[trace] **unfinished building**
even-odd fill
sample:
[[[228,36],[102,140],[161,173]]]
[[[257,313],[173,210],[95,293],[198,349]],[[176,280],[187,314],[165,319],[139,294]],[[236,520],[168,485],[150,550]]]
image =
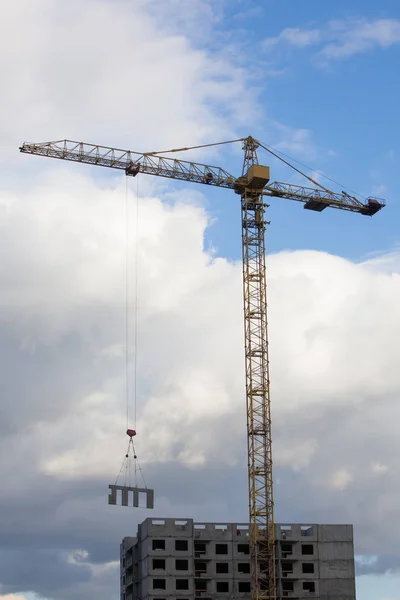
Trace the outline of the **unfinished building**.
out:
[[[190,519],[159,519],[147,518],[138,528],[137,536],[123,538],[120,551],[121,583],[121,600],[183,600],[250,599],[249,524],[198,523]],[[315,600],[355,600],[355,586],[353,529],[351,525],[325,525],[275,524],[277,599],[291,598],[298,599],[309,598]]]

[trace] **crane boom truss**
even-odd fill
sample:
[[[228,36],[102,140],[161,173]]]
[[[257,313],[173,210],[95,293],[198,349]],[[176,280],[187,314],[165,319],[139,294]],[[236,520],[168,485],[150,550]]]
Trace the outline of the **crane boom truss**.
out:
[[[140,172],[151,175],[203,184],[230,189],[241,192],[245,186],[244,177],[236,178],[224,169],[219,167],[156,155],[118,149],[69,140],[62,140],[41,143],[24,143],[19,150],[24,153],[123,170],[130,176]],[[344,193],[339,194],[323,189],[316,189],[294,184],[272,182],[265,186],[263,194],[269,196],[303,202],[306,208],[313,206],[312,210],[320,211],[328,207],[369,215],[373,214],[386,204],[382,199],[368,198],[366,204],[354,197]]]
[[[160,156],[156,154],[146,154],[67,140],[33,144],[24,144],[21,148],[21,152],[105,167],[126,171],[138,166],[141,173],[197,183],[208,183],[215,186],[233,189],[234,177],[222,168]]]
[[[245,338],[247,427],[251,572],[253,600],[276,600],[273,483],[272,474],[270,381],[269,376],[266,273],[265,256],[265,195],[303,202],[305,208],[319,212],[329,207],[372,216],[385,205],[384,201],[369,197],[365,203],[343,192],[339,195],[324,188],[315,189],[293,184],[269,182],[269,173],[260,185],[256,176],[251,182],[248,174],[254,165],[258,165],[257,150],[259,142],[250,137],[243,140],[245,154],[242,176],[235,178],[223,168],[161,156],[157,153],[140,153],[67,140],[21,145],[20,152],[123,170],[128,175],[135,176],[139,172],[178,180],[194,182],[233,190],[241,196],[244,312]]]

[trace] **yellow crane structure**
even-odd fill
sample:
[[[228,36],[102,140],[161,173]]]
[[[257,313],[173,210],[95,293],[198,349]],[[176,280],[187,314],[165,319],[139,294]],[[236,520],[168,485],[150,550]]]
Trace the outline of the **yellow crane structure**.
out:
[[[266,223],[265,218],[266,198],[273,197],[302,202],[305,209],[321,212],[328,207],[372,216],[384,206],[386,202],[370,197],[364,202],[344,192],[335,193],[324,187],[291,165],[297,171],[309,179],[316,187],[310,188],[297,185],[270,181],[270,168],[258,163],[257,149],[261,147],[289,164],[270,149],[251,137],[233,141],[242,143],[244,152],[243,168],[240,177],[235,177],[222,168],[163,156],[159,152],[141,153],[67,140],[41,143],[24,143],[19,150],[24,153],[122,170],[129,176],[135,176],[140,173],[230,189],[240,196],[241,206],[246,385],[249,507],[249,539],[251,566],[251,592],[253,600],[275,600],[277,595],[275,565],[274,512],[271,444],[270,379],[269,374],[265,235]],[[181,152],[191,148],[180,148],[162,153]]]

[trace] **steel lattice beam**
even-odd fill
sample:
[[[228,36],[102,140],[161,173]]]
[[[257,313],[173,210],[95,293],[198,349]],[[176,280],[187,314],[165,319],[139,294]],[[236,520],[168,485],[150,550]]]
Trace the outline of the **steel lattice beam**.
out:
[[[273,496],[271,437],[270,395],[269,374],[266,284],[265,246],[265,206],[263,195],[247,192],[241,197],[242,219],[243,291],[244,301],[247,430],[250,531],[250,545],[252,596],[253,600],[276,600]]]
[[[134,175],[140,172],[151,175],[203,184],[235,190],[241,194],[245,188],[245,178],[236,178],[225,170],[219,167],[164,157],[153,154],[146,154],[68,140],[61,140],[52,142],[34,143],[24,143],[19,150],[24,153],[123,170],[129,175]],[[306,208],[319,211],[323,210],[328,207],[369,215],[374,214],[385,205],[384,201],[370,198],[364,203],[357,199],[344,193],[340,194],[318,189],[309,188],[302,186],[278,182],[268,183],[263,192],[267,196],[277,197],[304,203]],[[129,171],[131,166],[140,166],[138,171]],[[250,158],[247,164],[251,164]]]

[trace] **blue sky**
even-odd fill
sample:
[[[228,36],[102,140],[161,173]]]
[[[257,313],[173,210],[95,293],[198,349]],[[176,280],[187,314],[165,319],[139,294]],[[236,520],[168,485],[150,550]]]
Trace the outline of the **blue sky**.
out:
[[[299,204],[272,198],[269,214],[272,224],[268,230],[267,247],[270,252],[300,249],[316,249],[359,261],[368,257],[397,249],[399,244],[400,203],[398,199],[397,165],[400,155],[400,132],[398,110],[400,103],[400,82],[398,67],[400,63],[400,7],[397,1],[390,0],[379,6],[374,2],[354,1],[350,4],[344,0],[333,3],[315,1],[297,2],[292,0],[280,2],[232,1],[226,5],[217,27],[221,43],[241,41],[243,51],[237,58],[242,67],[253,72],[252,84],[258,87],[259,113],[252,126],[240,128],[240,135],[251,135],[279,150],[339,183],[320,178],[322,184],[335,191],[349,188],[363,196],[375,196],[387,199],[387,208],[372,219],[333,210],[318,214],[309,213]],[[213,190],[207,194],[207,208],[217,219],[206,234],[206,243],[217,247],[219,252],[236,259],[240,258],[239,231],[239,199],[228,192]],[[400,597],[400,577],[370,575],[357,578],[358,600],[384,600]],[[293,173],[261,150],[260,162],[271,165],[271,180],[292,181]],[[230,158],[227,152],[218,163],[237,175],[241,167],[238,157]],[[236,203],[236,215],[230,203]]]
[[[385,573],[390,566],[399,573],[400,446],[398,433],[400,288],[399,219],[397,164],[400,154],[399,120],[400,5],[393,0],[384,3],[307,0],[75,0],[44,0],[40,6],[30,0],[4,0],[0,13],[5,25],[0,44],[0,76],[4,86],[0,101],[0,289],[0,355],[3,360],[0,453],[10,458],[0,464],[0,477],[10,485],[0,495],[0,591],[10,600],[37,595],[53,600],[92,600],[102,595],[118,598],[118,544],[148,514],[111,513],[105,503],[106,488],[120,462],[125,413],[125,200],[138,192],[140,209],[140,374],[140,455],[157,486],[159,516],[189,516],[204,520],[236,519],[247,511],[244,452],[240,216],[239,197],[228,191],[140,177],[127,184],[121,173],[20,155],[20,143],[67,138],[140,151],[204,144],[250,135],[279,151],[315,178],[317,170],[339,183],[319,179],[334,191],[346,189],[387,199],[387,207],[373,218],[328,209],[321,214],[305,211],[300,203],[271,198],[267,244],[270,272],[270,323],[274,401],[274,448],[277,518],[354,522],[357,552],[380,555],[368,574],[358,577],[358,600],[400,600],[400,577]],[[185,153],[184,158],[223,166],[234,175],[241,174],[241,146]],[[272,181],[300,181],[289,168],[260,150],[259,161],[270,165]],[[32,568],[20,573],[29,542]]]
[[[241,136],[250,134],[271,146],[281,148],[283,152],[335,180],[339,186],[323,178],[320,182],[341,192],[341,184],[364,196],[375,195],[388,199],[389,207],[373,220],[328,210],[322,216],[302,212],[302,206],[277,200],[271,202],[270,217],[273,225],[268,233],[268,246],[271,251],[283,249],[313,248],[335,253],[355,259],[397,247],[399,237],[397,225],[400,207],[396,194],[397,184],[395,167],[399,154],[397,110],[400,99],[400,85],[397,74],[400,52],[398,33],[384,30],[400,13],[395,2],[385,2],[383,9],[372,3],[358,2],[331,2],[279,2],[230,2],[219,25],[221,32],[233,40],[240,39],[243,45],[238,59],[245,69],[254,69],[254,84],[259,88],[260,112],[253,126],[240,131]],[[219,228],[218,223],[210,233],[213,242],[234,254],[238,253],[226,235],[226,220]],[[359,39],[359,43],[344,56],[325,58],[323,52],[328,44],[341,45]],[[289,169],[273,162],[272,179],[290,182],[293,174]],[[365,30],[369,23],[381,21],[382,31],[368,40]],[[216,211],[223,210],[223,199],[215,202]],[[297,30],[305,36],[302,43],[295,40]],[[231,223],[233,239],[237,238],[236,223]],[[236,173],[241,164],[232,164],[232,171]],[[292,29],[292,36],[281,34]],[[270,158],[264,154],[262,160],[268,162]]]

